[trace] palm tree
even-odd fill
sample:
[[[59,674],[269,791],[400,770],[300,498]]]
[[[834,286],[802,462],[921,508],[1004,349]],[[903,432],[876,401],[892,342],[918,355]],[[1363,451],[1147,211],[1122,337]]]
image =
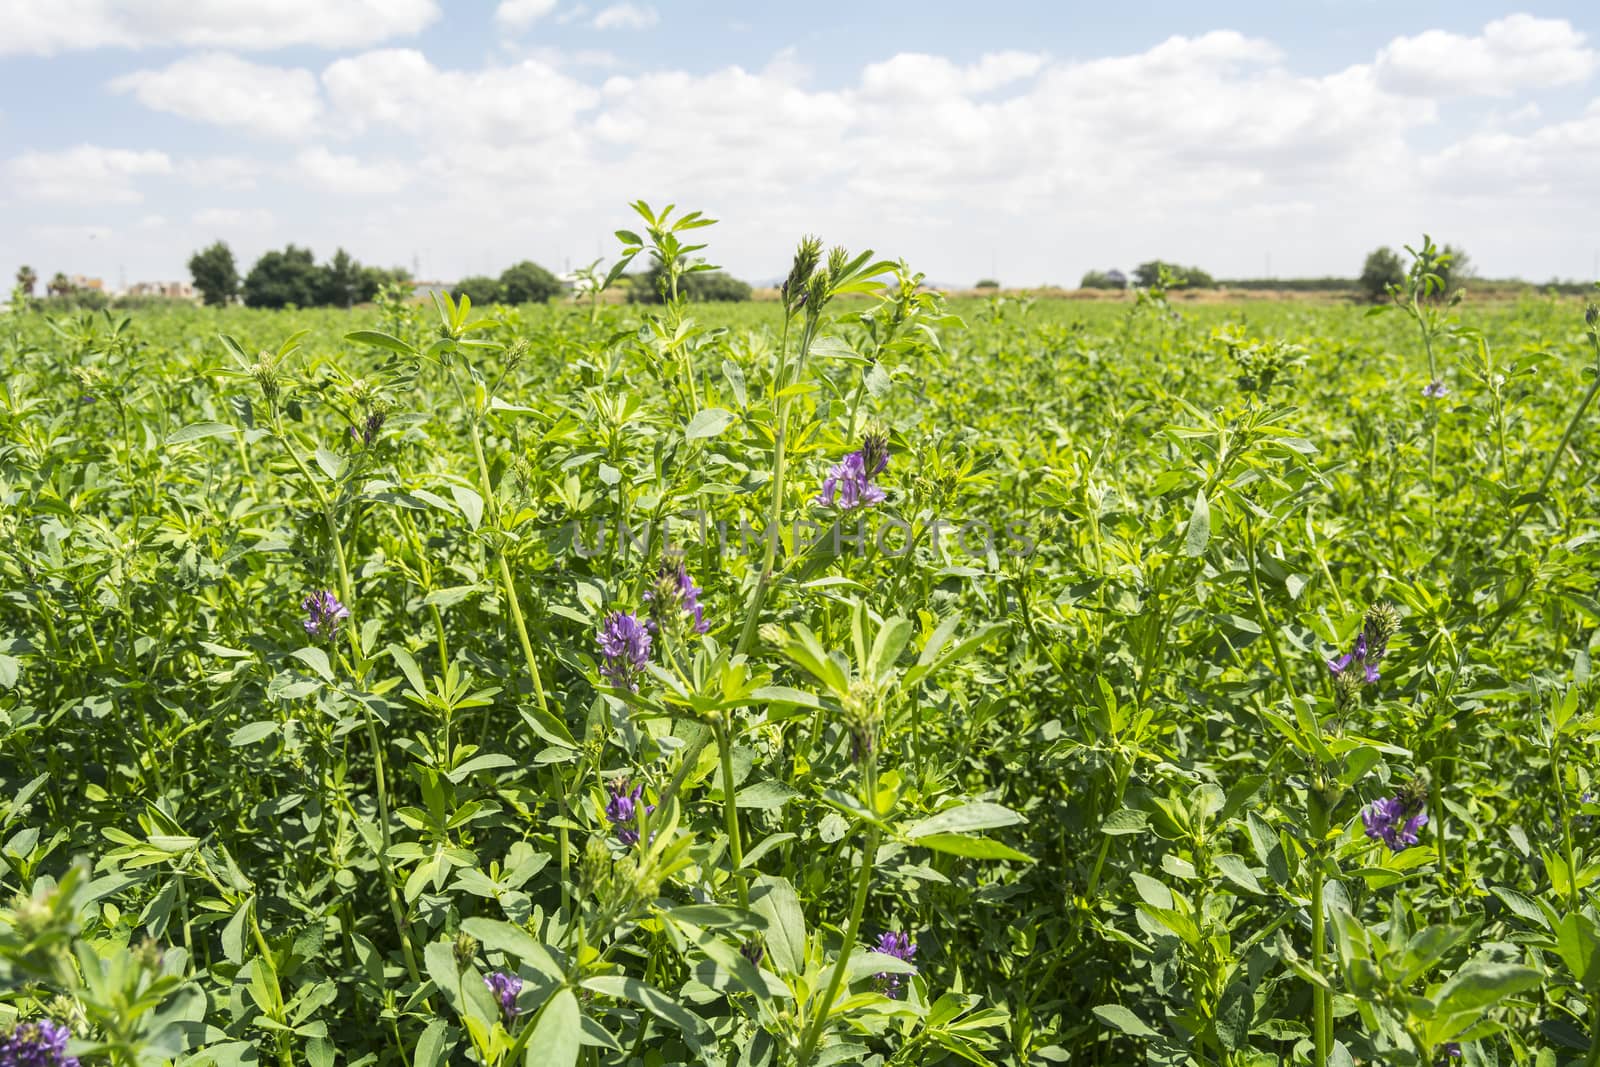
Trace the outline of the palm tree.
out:
[[[73,285],[64,273],[58,271],[51,280],[47,288],[48,295],[52,297],[59,295],[64,296],[70,295],[73,290]]]
[[[32,297],[38,281],[38,276],[31,266],[24,265],[17,271],[16,280],[17,286],[25,296]]]

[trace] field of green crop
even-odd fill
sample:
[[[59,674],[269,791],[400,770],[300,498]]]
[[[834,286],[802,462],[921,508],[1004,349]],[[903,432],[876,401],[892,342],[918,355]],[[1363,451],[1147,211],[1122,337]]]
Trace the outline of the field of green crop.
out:
[[[1595,644],[1600,643],[1596,312],[1553,298],[1492,307],[1430,299],[1426,255],[1382,315],[1354,305],[1173,306],[1157,291],[1126,305],[939,300],[899,267],[802,246],[780,304],[473,308],[388,302],[346,313],[199,309],[56,317],[18,308],[0,322],[0,1030],[63,1041],[87,1064],[443,1065],[1376,1064],[1600,1064]],[[649,238],[673,262],[678,240],[663,226]]]

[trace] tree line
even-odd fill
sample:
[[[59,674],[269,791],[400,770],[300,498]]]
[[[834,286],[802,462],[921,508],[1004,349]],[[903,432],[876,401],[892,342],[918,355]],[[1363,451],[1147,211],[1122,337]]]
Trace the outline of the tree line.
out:
[[[332,306],[348,307],[373,300],[383,286],[410,281],[410,273],[402,268],[379,268],[361,264],[340,247],[327,263],[317,264],[311,250],[290,244],[281,250],[270,250],[261,256],[241,280],[232,251],[225,242],[219,241],[193,254],[188,264],[193,284],[206,305],[221,306],[240,300],[247,306],[265,308]]]
[[[1122,289],[1131,285],[1138,288],[1189,289],[1211,288],[1297,290],[1355,290],[1368,299],[1383,300],[1391,287],[1404,282],[1406,267],[1399,253],[1386,246],[1374,250],[1365,258],[1360,275],[1354,278],[1331,277],[1308,279],[1216,279],[1204,269],[1156,259],[1141,263],[1128,278],[1117,271],[1091,270],[1082,277],[1080,289]],[[1462,249],[1448,244],[1440,249],[1441,259],[1437,268],[1447,292],[1458,288],[1464,280],[1474,276],[1470,259]]]

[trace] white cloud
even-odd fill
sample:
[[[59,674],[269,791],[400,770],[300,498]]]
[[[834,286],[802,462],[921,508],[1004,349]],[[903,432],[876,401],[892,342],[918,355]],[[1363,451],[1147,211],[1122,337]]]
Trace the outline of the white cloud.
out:
[[[117,93],[132,93],[145,107],[216,125],[237,126],[267,136],[295,139],[314,131],[322,110],[317,81],[311,71],[257,64],[226,53],[208,52],[184,57],[161,69],[137,71],[114,79],[108,86]]]
[[[1565,19],[1544,19],[1525,14],[1516,14],[1488,23],[1479,36],[1469,37],[1434,29],[1412,37],[1396,38],[1379,52],[1376,65],[1380,83],[1390,91],[1419,96],[1507,96],[1521,89],[1541,89],[1586,81],[1600,63],[1600,54],[1586,45],[1586,36]]]
[[[215,156],[183,159],[176,164],[176,174],[183,180],[194,186],[211,189],[220,188],[238,191],[248,191],[256,188],[260,177],[266,168],[257,160],[236,156]]]
[[[490,147],[572,133],[575,116],[597,100],[596,92],[541,60],[529,59],[515,65],[470,72],[447,71],[434,67],[422,53],[407,49],[374,51],[336,61],[324,71],[322,79],[330,101],[342,120],[358,130],[377,125],[425,135],[430,141],[469,142]]]
[[[274,223],[274,216],[270,211],[260,208],[208,208],[196,212],[191,219],[195,226],[217,230],[236,230],[259,231],[268,229]]]
[[[248,4],[232,0],[69,0],[0,0],[0,54],[52,55],[60,52],[105,47],[181,46],[254,50],[303,45],[330,48],[366,46],[399,36],[415,35],[441,14],[436,0],[252,0]]]
[[[495,10],[494,18],[497,23],[512,30],[523,29],[551,13],[557,7],[557,0],[502,0]]]
[[[136,180],[143,177],[169,174],[173,168],[167,153],[152,150],[140,151],[85,145],[58,152],[26,151],[9,162],[7,169],[19,192],[39,199],[107,203],[130,203],[139,201],[143,196],[136,187]]]
[[[659,15],[654,7],[637,5],[632,3],[619,3],[605,7],[596,14],[590,24],[594,28],[600,30],[622,29],[627,30],[641,30],[650,29],[659,23]]]
[[[298,153],[290,172],[300,181],[330,192],[354,195],[379,195],[397,192],[409,182],[409,175],[403,167],[390,161],[363,162],[355,156],[335,154],[321,145]]]

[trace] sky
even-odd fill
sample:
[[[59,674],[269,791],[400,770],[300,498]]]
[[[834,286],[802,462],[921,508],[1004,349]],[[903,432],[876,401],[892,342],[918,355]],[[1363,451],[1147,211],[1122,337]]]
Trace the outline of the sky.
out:
[[[1424,232],[1466,249],[1481,276],[1594,279],[1600,268],[1600,6],[1591,1],[1512,4],[1319,0],[1094,2],[738,3],[727,0],[137,0],[0,0],[0,288],[20,265],[123,282],[185,279],[192,251],[224,239],[245,269],[261,252],[290,242],[447,282],[530,258],[558,271],[617,256],[615,229],[634,226],[633,200],[703,211],[720,222],[699,232],[708,260],[754,282],[781,276],[801,235],[904,260],[939,284],[1074,285],[1084,272],[1167,258],[1227,277],[1354,275],[1371,248],[1415,244]]]

